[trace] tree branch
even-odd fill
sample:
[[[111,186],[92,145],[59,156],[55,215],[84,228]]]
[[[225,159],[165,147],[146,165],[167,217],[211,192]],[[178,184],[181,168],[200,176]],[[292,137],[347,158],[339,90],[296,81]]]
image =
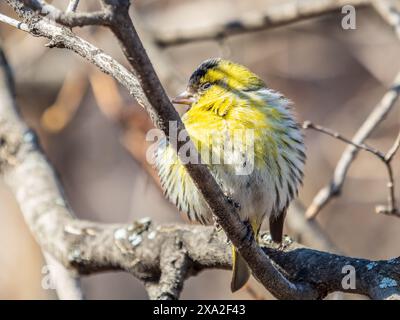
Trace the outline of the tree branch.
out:
[[[161,29],[155,32],[156,42],[161,46],[170,46],[179,45],[191,42],[211,40],[218,40],[229,36],[268,29],[278,27],[319,16],[326,14],[337,12],[342,6],[347,5],[361,6],[369,3],[371,1],[363,0],[349,0],[345,1],[339,0],[330,0],[326,1],[314,0],[298,0],[270,7],[262,13],[243,15],[239,18],[232,20],[220,22],[216,24],[196,29],[189,29],[169,30]]]
[[[30,8],[40,15],[70,28],[75,27],[79,27],[91,25],[107,25],[109,20],[109,11],[105,9],[100,11],[93,12],[87,13],[76,13],[75,11],[77,7],[79,1],[71,1],[66,11],[65,12],[57,8],[43,0],[24,0],[21,2],[25,3],[28,8]]]
[[[386,116],[394,106],[400,95],[400,73],[398,73],[391,87],[382,98],[380,102],[378,103],[351,140],[353,143],[346,148],[336,166],[333,177],[330,183],[319,191],[312,201],[306,212],[306,218],[313,219],[332,198],[339,196],[349,168],[358,153],[359,149],[357,146],[361,145],[386,117]]]
[[[393,27],[395,33],[399,39],[400,41],[400,12],[398,8],[396,9],[393,2],[391,3],[390,1],[386,0],[375,0],[377,1],[372,1],[373,6],[376,11],[389,25]]]
[[[8,170],[17,165],[19,174],[28,174],[24,179],[21,175],[19,178],[25,180],[28,184],[19,189],[17,197],[21,199],[25,198],[27,193],[34,193],[33,197],[29,200],[20,204],[26,220],[34,235],[36,234],[36,225],[30,220],[42,218],[39,214],[41,211],[46,210],[46,204],[56,205],[62,201],[62,196],[51,199],[47,198],[52,191],[47,188],[57,187],[57,186],[47,185],[43,183],[36,185],[36,181],[31,181],[29,177],[30,169],[35,170],[34,164],[39,165],[40,169],[37,173],[40,178],[40,172],[44,170],[52,170],[43,157],[36,163],[38,157],[31,153],[34,141],[32,140],[35,136],[19,119],[14,98],[15,92],[12,74],[3,52],[0,45],[0,150],[0,172],[9,186],[19,182],[14,180],[13,172]],[[50,275],[56,286],[56,290],[60,299],[82,299],[79,280],[75,275],[54,260],[47,252],[46,248],[41,246],[45,259],[50,268]],[[27,158],[22,161],[19,156],[20,150],[27,154]],[[46,243],[52,240],[48,238],[52,233],[47,234],[41,234],[42,237],[47,238]],[[41,191],[50,191],[45,194],[40,194]],[[47,225],[48,230],[52,229],[52,225]],[[53,221],[58,224],[61,221]],[[39,197],[34,199],[35,194]]]
[[[385,214],[399,216],[400,218],[400,213],[396,206],[395,191],[394,183],[393,170],[391,163],[393,157],[399,147],[400,139],[400,132],[399,134],[390,150],[385,154],[375,148],[370,146],[363,143],[359,144],[348,139],[338,133],[326,128],[319,125],[314,124],[309,121],[305,121],[303,124],[303,128],[308,129],[312,129],[319,132],[326,134],[332,137],[348,144],[358,149],[363,150],[369,152],[374,155],[383,162],[387,170],[388,174],[389,180],[387,184],[389,190],[388,203],[386,206],[380,205],[376,207],[376,212]]]
[[[70,1],[66,10],[67,14],[69,12],[76,12],[77,9],[79,4],[79,0],[70,0]]]
[[[396,77],[391,87],[383,97],[379,103],[374,109],[352,139],[351,145],[347,147],[336,166],[334,174],[330,184],[321,189],[313,199],[306,212],[306,218],[313,219],[328,203],[333,198],[339,196],[347,174],[348,169],[358,153],[360,146],[378,126],[388,113],[394,106],[400,95],[400,71]],[[389,25],[393,27],[400,41],[400,11],[394,7],[389,0],[376,0],[370,2],[375,10]],[[377,206],[376,212],[398,216],[399,211],[396,207],[394,193],[394,183],[392,170],[390,162],[393,155],[389,157],[389,161],[384,160],[389,176],[389,181],[388,185],[389,191],[388,206]],[[393,146],[394,154],[398,147],[396,147],[397,139]],[[391,150],[388,153],[390,156]]]
[[[27,32],[29,32],[29,28],[26,24],[2,14],[0,14],[0,22],[6,23],[7,24],[13,27],[21,30]]]
[[[66,269],[61,263],[50,254],[46,252],[43,252],[46,263],[50,273],[51,280],[54,285],[57,295],[60,300],[84,300],[80,281],[79,276],[74,274],[71,270]]]

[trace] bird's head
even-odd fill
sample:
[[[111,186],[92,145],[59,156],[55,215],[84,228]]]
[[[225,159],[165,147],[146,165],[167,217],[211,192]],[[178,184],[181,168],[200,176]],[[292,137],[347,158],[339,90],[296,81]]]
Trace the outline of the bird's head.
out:
[[[256,75],[244,66],[230,61],[219,58],[212,58],[214,59],[209,59],[200,64],[191,76],[186,90],[171,101],[174,103],[190,105],[201,102],[203,100],[207,100],[211,101],[227,94],[241,95],[247,92],[255,91],[265,87],[265,83]]]

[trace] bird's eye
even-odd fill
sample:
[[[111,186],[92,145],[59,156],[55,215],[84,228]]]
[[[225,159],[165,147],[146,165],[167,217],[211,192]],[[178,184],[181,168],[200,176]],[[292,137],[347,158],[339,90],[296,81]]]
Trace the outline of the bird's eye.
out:
[[[207,82],[203,84],[202,83],[201,88],[203,90],[205,90],[211,87],[211,83]]]

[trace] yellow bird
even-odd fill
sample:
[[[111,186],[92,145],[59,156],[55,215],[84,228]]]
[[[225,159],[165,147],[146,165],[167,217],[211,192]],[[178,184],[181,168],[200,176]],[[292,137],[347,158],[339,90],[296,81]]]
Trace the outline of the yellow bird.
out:
[[[267,87],[259,77],[244,66],[219,58],[204,60],[191,76],[186,91],[175,98],[173,103],[190,105],[189,110],[181,117],[187,132],[201,157],[202,162],[206,164],[225,194],[237,206],[241,220],[251,224],[256,240],[264,218],[268,218],[272,240],[277,243],[281,243],[284,220],[288,206],[297,193],[303,178],[303,169],[306,157],[303,138],[300,128],[293,115],[291,102],[281,94]],[[177,205],[180,210],[186,213],[189,219],[205,224],[213,224],[214,220],[211,211],[196,187],[179,158],[167,139],[163,139],[159,144],[155,154],[155,162],[162,186],[168,199]],[[233,246],[232,255],[233,275],[231,285],[232,292],[241,288],[249,279],[250,271],[245,261]],[[183,154],[189,154],[190,150],[181,150]],[[188,161],[196,161],[188,155]]]

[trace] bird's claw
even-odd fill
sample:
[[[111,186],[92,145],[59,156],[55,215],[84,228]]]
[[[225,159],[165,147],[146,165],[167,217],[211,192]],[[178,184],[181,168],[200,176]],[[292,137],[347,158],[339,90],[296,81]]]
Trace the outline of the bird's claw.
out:
[[[294,241],[290,236],[286,235],[283,236],[283,240],[280,245],[279,250],[284,250],[290,246]]]
[[[269,234],[264,234],[262,238],[263,242],[269,246],[270,247],[276,250],[283,251],[289,247],[293,242],[293,241],[288,235],[284,235],[282,241],[283,242],[278,243],[273,241],[271,235]]]
[[[218,233],[222,231],[223,230],[221,226],[218,222],[214,221],[214,227]]]
[[[281,243],[279,243],[276,249],[279,251],[283,251],[289,247],[293,242],[293,241],[288,235],[284,235]]]
[[[227,195],[226,197],[228,202],[229,203],[235,207],[236,208],[240,210],[241,208],[240,203],[236,202],[231,196]]]
[[[244,221],[243,222],[246,227],[246,234],[242,241],[250,243],[254,238],[254,233],[251,224],[248,220]]]

